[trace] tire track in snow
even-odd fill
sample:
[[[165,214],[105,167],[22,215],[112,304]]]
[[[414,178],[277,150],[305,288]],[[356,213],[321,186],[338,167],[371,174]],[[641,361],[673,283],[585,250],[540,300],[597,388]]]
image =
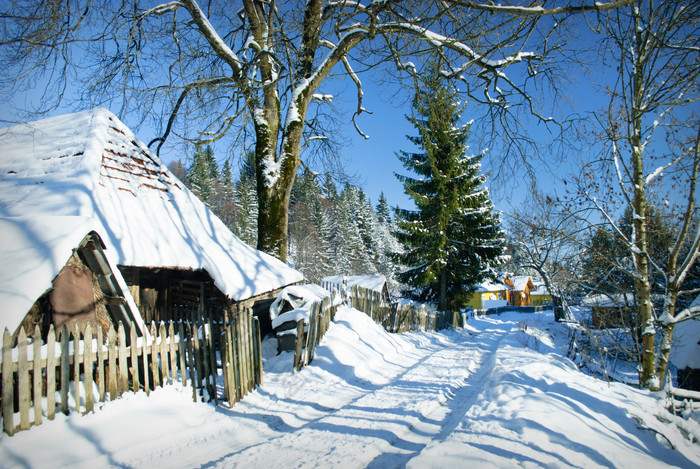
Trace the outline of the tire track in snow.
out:
[[[296,430],[284,433],[243,449],[229,453],[207,463],[202,467],[229,467],[234,464],[243,464],[256,467],[269,467],[281,465],[296,467],[347,467],[349,462],[354,466],[382,467],[387,466],[401,466],[418,454],[433,440],[446,438],[458,425],[488,380],[492,367],[487,364],[495,359],[495,349],[514,324],[499,324],[491,320],[495,327],[474,336],[465,331],[449,333],[436,338],[425,350],[425,355],[382,387],[373,386],[340,408],[331,410],[306,423]],[[313,447],[303,446],[298,442],[317,442]]]

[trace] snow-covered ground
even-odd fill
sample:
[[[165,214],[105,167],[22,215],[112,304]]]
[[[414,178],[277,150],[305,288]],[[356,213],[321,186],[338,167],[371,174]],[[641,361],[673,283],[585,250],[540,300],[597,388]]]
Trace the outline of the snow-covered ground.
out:
[[[291,372],[291,353],[275,356],[275,340],[265,340],[265,384],[232,408],[192,402],[191,389],[175,385],[154,391],[149,398],[144,393],[128,394],[86,416],[63,416],[11,437],[3,435],[0,442],[0,466],[5,467],[318,467],[505,467],[700,467],[700,425],[696,419],[675,417],[664,410],[661,398],[619,383],[608,383],[581,373],[563,352],[567,337],[565,326],[554,323],[551,312],[528,314],[509,313],[470,320],[465,329],[435,333],[387,334],[364,314],[344,306],[318,348],[314,362],[299,372]],[[692,444],[683,434],[696,438]]]

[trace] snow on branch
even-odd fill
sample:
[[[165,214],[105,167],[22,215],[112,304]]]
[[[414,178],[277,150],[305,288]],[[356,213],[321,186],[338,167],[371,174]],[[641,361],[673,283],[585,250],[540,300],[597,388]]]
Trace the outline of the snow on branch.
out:
[[[606,3],[604,2],[595,2],[590,5],[568,6],[552,8],[545,8],[542,6],[535,6],[529,7],[494,4],[485,4],[455,0],[448,1],[453,5],[462,6],[473,9],[491,12],[492,13],[505,13],[520,16],[540,16],[562,14],[587,12],[592,11],[598,12],[617,8],[635,3],[636,0],[620,0]]]
[[[233,70],[234,73],[237,77],[240,73],[241,61],[229,46],[225,43],[195,0],[184,0],[180,3],[187,9],[200,32],[209,43],[220,58],[224,60]]]
[[[174,2],[165,3],[149,9],[138,15],[137,20],[140,21],[149,16],[154,15],[160,15],[177,10],[178,8],[186,6],[180,1],[172,1]]]
[[[353,115],[352,120],[354,126],[359,135],[366,139],[369,139],[369,136],[362,131],[359,127],[356,121],[356,117],[360,115],[363,112],[368,112],[362,106],[363,93],[362,84],[357,75],[348,61],[346,56],[343,56],[341,60],[346,70],[355,84],[357,88],[357,106],[356,110]]]

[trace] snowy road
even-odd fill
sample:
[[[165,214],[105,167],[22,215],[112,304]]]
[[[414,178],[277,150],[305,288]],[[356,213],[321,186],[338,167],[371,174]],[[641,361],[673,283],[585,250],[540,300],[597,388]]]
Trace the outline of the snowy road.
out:
[[[302,467],[322,467],[346,465],[350,461],[357,467],[403,466],[435,439],[445,435],[460,422],[470,404],[470,396],[478,393],[482,385],[477,378],[484,362],[492,357],[498,340],[503,336],[503,331],[494,331],[469,340],[463,340],[466,333],[443,337],[435,336],[433,341],[426,341],[409,356],[396,357],[395,368],[386,366],[385,383],[378,385],[356,381],[354,390],[346,395],[350,400],[343,402],[339,395],[337,404],[343,407],[323,409],[320,416],[295,429],[230,455],[220,461],[222,467],[240,463],[250,464],[256,467],[286,463]],[[302,406],[315,407],[313,402],[295,401]],[[314,442],[312,446],[299,445],[299,441]],[[288,402],[295,400],[293,395],[287,398]]]
[[[265,385],[231,408],[192,403],[190,389],[172,385],[150,394],[128,394],[87,416],[58,416],[56,420],[9,438],[3,435],[0,447],[0,467],[276,467],[458,467],[467,462],[478,467],[700,467],[700,446],[684,439],[677,427],[698,436],[700,428],[696,421],[678,419],[665,412],[655,397],[624,385],[606,383],[584,375],[560,352],[567,335],[549,314],[521,315],[514,314],[470,320],[467,329],[437,333],[388,334],[361,312],[343,308],[324,338],[313,363],[296,374],[291,371],[291,354],[274,355],[275,342],[266,342]]]

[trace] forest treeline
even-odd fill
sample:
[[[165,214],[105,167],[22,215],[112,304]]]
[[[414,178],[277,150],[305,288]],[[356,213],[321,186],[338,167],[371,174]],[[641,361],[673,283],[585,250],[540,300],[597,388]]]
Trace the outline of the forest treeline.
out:
[[[399,251],[400,247],[394,235],[395,227],[393,213],[383,193],[375,206],[359,186],[346,183],[339,189],[332,177],[301,169],[292,188],[290,208],[288,263],[304,274],[308,282],[319,283],[324,276],[346,274],[360,275],[381,274],[386,277],[392,293],[397,293],[399,287],[394,276],[398,269],[392,259],[392,254]],[[170,169],[191,190],[242,240],[253,247],[257,245],[257,200],[253,153],[246,154],[235,172],[229,159],[219,164],[211,146],[198,146],[188,164],[182,161],[170,162]]]

